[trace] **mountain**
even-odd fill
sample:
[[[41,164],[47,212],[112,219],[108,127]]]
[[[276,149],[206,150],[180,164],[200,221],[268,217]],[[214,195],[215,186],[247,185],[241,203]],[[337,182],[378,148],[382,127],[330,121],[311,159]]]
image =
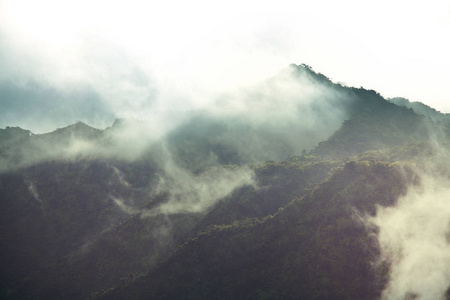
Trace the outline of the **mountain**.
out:
[[[306,65],[292,65],[258,86],[232,92],[216,100],[221,110],[169,113],[176,117],[162,127],[158,120],[143,121],[119,119],[109,128],[100,131],[81,122],[46,134],[34,134],[27,130],[8,127],[0,130],[0,246],[1,278],[0,295],[6,299],[322,299],[368,299],[428,296],[413,283],[402,291],[396,284],[402,259],[395,254],[414,251],[404,245],[386,244],[385,232],[395,232],[394,222],[381,222],[393,211],[397,212],[416,193],[423,196],[430,190],[446,195],[449,169],[446,165],[449,125],[442,120],[387,100],[375,91],[341,86]],[[423,216],[424,209],[418,209],[421,214],[399,220],[421,220],[424,228],[430,218]],[[431,288],[443,297],[450,283]],[[447,278],[445,269],[435,278]],[[446,230],[436,240],[446,240]],[[446,205],[435,210],[446,213]],[[405,227],[416,229],[414,222]]]
[[[147,275],[136,279],[127,285],[106,293],[105,299],[267,299],[375,299],[379,297],[386,278],[387,267],[384,263],[374,267],[372,263],[379,254],[378,246],[369,229],[356,218],[354,214],[375,213],[376,205],[392,205],[400,195],[404,193],[412,178],[403,176],[397,168],[385,163],[350,162],[346,164],[306,196],[296,198],[277,213],[258,220],[249,219],[203,232],[183,245],[169,258]]]
[[[402,106],[411,109],[418,114],[422,115],[431,119],[436,122],[444,122],[448,123],[450,118],[450,114],[444,114],[438,111],[433,108],[426,105],[420,102],[411,102],[407,99],[399,97],[395,97],[397,98],[391,98],[387,99],[388,101],[393,103],[399,106]]]

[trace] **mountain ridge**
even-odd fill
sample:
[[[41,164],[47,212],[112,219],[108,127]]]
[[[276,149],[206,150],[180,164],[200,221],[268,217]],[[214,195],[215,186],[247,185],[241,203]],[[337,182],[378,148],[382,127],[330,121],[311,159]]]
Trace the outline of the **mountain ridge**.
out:
[[[377,227],[368,221],[383,207],[395,207],[399,198],[405,197],[410,189],[425,182],[423,170],[433,169],[433,159],[441,153],[450,135],[446,123],[427,118],[407,108],[392,104],[375,91],[340,86],[306,65],[291,65],[283,74],[270,80],[258,90],[230,96],[250,101],[252,113],[261,114],[264,118],[243,113],[217,115],[197,112],[157,138],[146,133],[149,125],[140,121],[116,120],[111,127],[101,130],[79,122],[43,135],[34,135],[29,131],[16,128],[0,129],[0,151],[3,168],[0,174],[0,228],[3,242],[0,249],[2,259],[0,296],[7,299],[59,298],[64,299],[96,298],[107,299],[172,299],[176,298],[197,299],[225,298],[248,299],[303,298],[314,299],[378,299],[389,284],[392,262],[382,260]],[[1,136],[8,131],[23,137],[12,144]],[[276,111],[272,109],[280,104],[287,105]]]

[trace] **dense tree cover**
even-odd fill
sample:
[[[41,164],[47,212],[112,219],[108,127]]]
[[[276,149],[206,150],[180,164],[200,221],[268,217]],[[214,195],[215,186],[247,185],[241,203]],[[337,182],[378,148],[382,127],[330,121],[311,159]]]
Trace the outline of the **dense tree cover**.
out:
[[[431,107],[420,102],[411,102],[407,99],[399,97],[394,97],[396,98],[392,98],[386,99],[390,102],[400,106],[412,109],[416,113],[424,116],[436,122],[442,122],[448,125],[450,121],[449,117],[450,114],[446,113],[444,114],[438,111]]]
[[[326,161],[318,162],[284,161],[286,162],[267,162],[253,166],[257,177],[257,188],[249,186],[238,190],[230,197],[218,203],[212,209],[201,221],[202,226],[229,224],[238,221],[249,218],[261,218],[270,215],[275,214],[279,209],[287,204],[296,197],[302,196],[309,192],[314,186],[328,177],[330,171],[339,163]]]
[[[83,245],[89,244],[89,240],[97,236],[112,225],[127,219],[128,215],[121,210],[111,201],[110,196],[133,198],[136,206],[149,200],[144,190],[131,190],[118,183],[119,180],[113,171],[112,166],[104,162],[90,162],[82,161],[75,163],[46,163],[31,167],[12,173],[0,174],[0,231],[2,238],[2,243],[0,248],[2,265],[1,272],[3,285],[18,285],[25,278],[44,268],[66,259],[67,256],[79,252]],[[148,167],[128,165],[143,178],[151,176],[152,169]]]
[[[377,207],[394,205],[400,195],[405,194],[408,186],[418,184],[420,178],[410,166],[419,166],[437,151],[431,138],[449,139],[446,123],[419,115],[409,108],[394,105],[375,92],[333,84],[328,78],[306,66],[293,66],[298,73],[351,99],[348,118],[334,134],[311,150],[296,154],[294,144],[284,143],[275,132],[258,145],[264,149],[253,163],[250,146],[244,156],[238,148],[250,144],[252,134],[265,138],[262,130],[257,131],[238,120],[234,124],[200,114],[169,133],[165,145],[145,143],[141,150],[124,157],[116,155],[125,148],[111,137],[129,126],[126,120],[119,120],[109,129],[99,130],[80,123],[41,136],[19,128],[8,128],[0,130],[0,297],[8,299],[82,299],[91,298],[114,299],[377,299],[386,284],[389,265],[379,261],[380,250],[376,237],[378,229],[365,222],[365,216],[374,215]],[[159,205],[170,201],[170,190],[163,190],[162,183],[181,170],[166,167],[183,166],[190,178],[201,178],[215,163],[226,169],[250,169],[255,174],[254,183],[241,186],[203,210],[150,214]],[[95,151],[67,158],[66,153],[42,153],[45,145],[73,147],[73,140],[88,141],[109,155],[96,156]],[[276,151],[283,159],[262,162],[258,160]],[[146,139],[140,131],[137,140]]]
[[[2,207],[1,229],[3,240],[1,251],[4,289],[16,296],[15,288],[19,288],[18,295],[28,298],[43,297],[81,298],[114,285],[129,274],[143,274],[156,263],[189,238],[195,237],[198,232],[254,217],[263,217],[275,213],[295,197],[306,193],[308,189],[328,177],[328,173],[337,164],[328,162],[304,162],[300,161],[279,163],[271,162],[254,165],[259,188],[244,186],[222,201],[206,213],[178,214],[168,216],[160,215],[143,219],[140,214],[131,215],[115,206],[110,196],[120,197],[124,199],[134,199],[134,203],[128,203],[130,208],[141,209],[152,206],[154,202],[165,201],[164,194],[149,200],[148,193],[151,188],[143,182],[151,182],[154,175],[151,166],[140,163],[128,164],[113,161],[99,162],[80,161],[76,163],[48,163],[24,169],[13,174],[3,174],[1,180]],[[121,169],[126,180],[135,188],[129,189],[120,183],[114,168]],[[30,194],[30,184],[34,185],[39,195]],[[161,228],[168,229],[166,233],[160,233]]]
[[[196,238],[190,240],[173,255],[149,274],[106,293],[105,299],[319,299],[375,299],[379,297],[386,280],[387,265],[382,264],[376,265],[379,248],[371,230],[359,219],[366,214],[374,214],[376,205],[392,205],[413,181],[412,173],[404,172],[397,167],[386,163],[365,161],[359,162],[352,161],[337,169],[331,177],[306,196],[295,199],[275,215],[256,220],[245,220],[202,233]]]
[[[348,157],[369,150],[375,150],[391,148],[391,147],[420,142],[429,139],[429,127],[431,123],[421,116],[408,109],[397,106],[385,100],[378,94],[374,91],[369,91],[362,89],[351,89],[358,96],[352,111],[352,117],[344,122],[339,130],[332,135],[328,140],[320,143],[313,151],[314,154]]]

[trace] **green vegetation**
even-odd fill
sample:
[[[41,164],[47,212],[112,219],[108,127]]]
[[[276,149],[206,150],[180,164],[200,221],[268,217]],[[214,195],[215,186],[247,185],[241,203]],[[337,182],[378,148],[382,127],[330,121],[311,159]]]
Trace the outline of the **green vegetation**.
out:
[[[378,207],[393,206],[409,187],[419,184],[421,179],[417,171],[439,152],[434,139],[439,138],[444,146],[449,137],[446,116],[433,111],[433,118],[387,101],[376,92],[333,84],[328,78],[305,65],[293,66],[294,76],[307,76],[311,82],[339,94],[334,106],[341,101],[348,117],[336,132],[312,149],[295,147],[303,144],[284,139],[309,139],[294,128],[285,135],[276,131],[266,134],[263,127],[256,129],[239,118],[230,120],[198,114],[168,133],[165,142],[145,142],[144,129],[133,135],[139,148],[127,147],[128,140],[115,139],[115,135],[140,126],[138,122],[116,121],[111,128],[100,130],[79,123],[40,136],[19,128],[0,129],[0,298],[13,299],[378,299],[387,283],[390,267],[388,261],[380,261],[380,246],[377,239],[378,228],[366,222],[368,216],[375,216]],[[220,193],[228,181],[219,181],[221,175],[231,179],[244,175],[243,183],[227,194]],[[204,195],[215,199],[198,208]],[[164,204],[182,208],[163,211]],[[312,103],[315,110],[321,103]]]
[[[373,214],[377,205],[392,205],[405,190],[412,178],[405,177],[399,169],[386,163],[350,162],[335,171],[333,175],[306,196],[295,199],[272,217],[264,218],[257,221],[245,220],[202,233],[182,246],[178,251],[149,274],[106,293],[105,299],[124,299],[128,297],[139,299],[310,299],[374,299],[378,297],[386,280],[387,265],[380,265],[373,269],[373,263],[378,254],[377,243],[359,217],[365,214]]]

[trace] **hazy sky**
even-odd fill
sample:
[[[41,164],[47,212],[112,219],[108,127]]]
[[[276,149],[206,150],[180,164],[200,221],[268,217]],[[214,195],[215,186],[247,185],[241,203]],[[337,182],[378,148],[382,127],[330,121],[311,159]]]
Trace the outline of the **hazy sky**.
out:
[[[207,107],[211,98],[238,85],[249,85],[274,75],[291,63],[305,63],[337,82],[376,90],[386,97],[402,96],[414,101],[421,101],[443,112],[450,112],[450,2],[442,0],[414,1],[282,1],[181,1],[114,1],[0,0],[0,128],[10,125],[25,127],[36,132],[48,131],[80,120],[99,127],[110,126],[114,117],[128,117],[145,118],[153,111],[168,109],[186,109]]]

